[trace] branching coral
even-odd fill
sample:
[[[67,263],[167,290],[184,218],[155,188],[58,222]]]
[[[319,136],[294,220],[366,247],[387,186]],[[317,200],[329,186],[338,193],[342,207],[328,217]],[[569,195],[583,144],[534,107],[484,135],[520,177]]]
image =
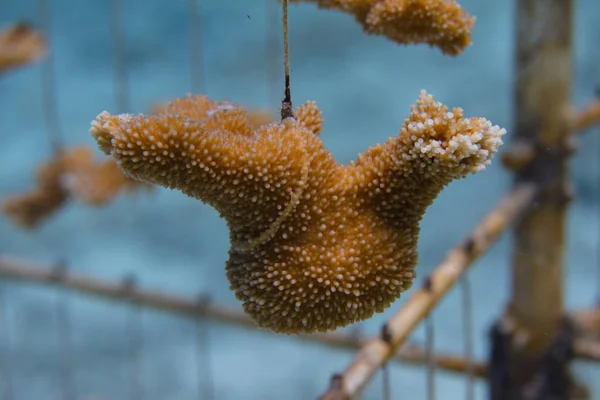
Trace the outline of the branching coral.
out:
[[[205,97],[191,97],[175,100],[156,116],[102,113],[92,122],[91,133],[102,150],[113,157],[126,174],[134,179],[179,190],[216,208],[229,225],[231,248],[226,268],[231,287],[244,308],[261,327],[283,333],[327,331],[367,318],[389,306],[414,280],[420,219],[445,184],[484,169],[498,149],[505,131],[482,118],[464,118],[462,109],[449,110],[423,91],[398,135],[360,155],[358,161],[346,166],[337,163],[318,135],[322,128],[321,114],[315,103],[307,102],[296,110],[296,118],[253,127],[245,110],[229,103],[217,103]]]
[[[424,43],[437,47],[445,54],[454,55],[462,53],[471,43],[470,35],[475,18],[465,13],[459,4],[452,0],[289,0],[293,2],[305,1],[317,3],[319,7],[339,10],[353,14],[365,31],[370,34],[382,35],[399,44]]]
[[[103,162],[94,162],[91,149],[83,147],[78,147],[62,152],[59,156],[41,166],[37,173],[38,188],[28,193],[11,197],[2,204],[2,211],[17,225],[28,228],[34,228],[66,203],[69,199],[73,198],[93,206],[100,206],[106,204],[118,195],[122,190],[129,190],[140,186],[140,184],[124,176],[113,160],[107,160]]]
[[[46,55],[46,42],[42,35],[34,30],[26,23],[20,23],[0,31],[0,73],[5,71],[40,59]]]

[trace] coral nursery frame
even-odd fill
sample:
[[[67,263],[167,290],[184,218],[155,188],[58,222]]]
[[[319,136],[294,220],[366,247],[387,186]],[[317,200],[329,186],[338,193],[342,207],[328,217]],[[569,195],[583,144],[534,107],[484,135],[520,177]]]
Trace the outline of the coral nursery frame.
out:
[[[387,362],[401,362],[426,365],[429,373],[429,399],[434,397],[433,371],[437,368],[467,375],[469,383],[468,397],[474,399],[472,382],[476,379],[487,379],[490,399],[544,399],[591,398],[568,369],[574,357],[600,362],[600,310],[594,306],[587,310],[566,311],[564,305],[564,260],[565,226],[569,204],[573,197],[569,181],[568,162],[575,152],[574,139],[600,121],[600,98],[592,99],[587,107],[576,111],[571,110],[573,0],[516,0],[516,75],[514,105],[516,123],[509,147],[503,154],[504,166],[514,172],[514,186],[459,245],[450,250],[437,268],[425,279],[423,287],[412,290],[407,301],[382,327],[379,335],[369,339],[358,334],[322,333],[297,335],[297,339],[356,351],[352,362],[340,372],[332,374],[329,387],[323,389],[319,399],[334,400],[356,398],[381,369],[384,374],[384,385],[389,385],[386,369]],[[214,304],[207,298],[189,299],[137,287],[131,278],[122,282],[108,282],[69,272],[64,266],[40,263],[20,257],[0,255],[0,276],[5,279],[40,283],[152,308],[254,329],[255,323],[243,312]],[[490,331],[490,356],[487,362],[477,362],[472,358],[470,323],[470,289],[465,275],[471,265],[493,245],[497,238],[509,229],[514,231],[512,263],[512,290],[509,303]],[[425,321],[441,299],[459,283],[465,299],[464,306],[466,352],[464,356],[435,353],[431,341],[422,347],[406,342],[415,328]],[[119,109],[128,109],[128,99],[122,43],[123,34],[118,0],[113,0],[112,5],[117,60],[116,69]],[[53,104],[53,60],[48,56],[44,62],[47,121],[50,129],[56,131]],[[200,14],[196,1],[189,0],[193,34],[198,35]],[[48,1],[39,0],[43,26],[47,29],[49,22]],[[191,46],[192,63],[200,64],[202,55],[197,44]],[[199,73],[193,73],[192,79],[195,92],[203,85]],[[59,136],[53,135],[54,148],[58,148]],[[426,324],[429,339],[432,328]],[[383,395],[389,399],[389,387]]]

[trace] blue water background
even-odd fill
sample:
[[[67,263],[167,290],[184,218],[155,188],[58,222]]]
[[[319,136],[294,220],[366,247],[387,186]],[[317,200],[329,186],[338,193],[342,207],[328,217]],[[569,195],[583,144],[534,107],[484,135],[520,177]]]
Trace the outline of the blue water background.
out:
[[[462,106],[468,116],[484,116],[512,132],[514,1],[462,0],[465,10],[477,16],[472,45],[463,56],[452,58],[426,46],[400,47],[380,37],[366,36],[350,16],[321,10],[309,4],[292,5],[290,20],[293,96],[296,104],[315,99],[326,117],[322,139],[337,159],[344,163],[356,158],[357,154],[397,133],[422,88],[450,106]],[[186,296],[208,293],[215,302],[241,308],[229,290],[223,267],[227,257],[228,239],[225,224],[212,209],[175,191],[156,190],[153,195],[123,196],[106,208],[97,210],[73,203],[33,233],[13,228],[5,218],[0,218],[0,252],[51,262],[64,259],[72,269],[115,281],[132,272],[137,275],[140,285]],[[103,110],[145,112],[157,102],[183,96],[190,90],[187,1],[125,0],[126,46],[132,110],[117,110],[114,87],[114,61],[108,1],[53,1],[51,41],[56,62],[59,117],[67,144],[95,146],[88,132],[90,121]],[[72,328],[71,339],[77,399],[99,394],[104,399],[129,399],[129,376],[127,323],[132,311],[129,306],[6,280],[2,285],[8,327],[2,327],[3,347],[9,335],[11,351],[0,353],[11,366],[16,400],[61,399],[56,310],[56,299],[68,299]],[[263,332],[210,324],[211,373],[217,399],[312,399],[327,386],[330,375],[350,362],[353,352],[328,349]],[[216,99],[227,99],[246,106],[277,108],[272,96],[273,81],[279,97],[281,81],[280,49],[268,52],[267,4],[261,0],[202,0],[206,93]],[[0,197],[31,188],[37,164],[51,155],[44,125],[41,97],[41,70],[39,64],[7,74],[0,79]],[[578,196],[570,213],[566,276],[567,303],[569,308],[589,306],[598,295],[597,252],[599,240],[597,153],[600,131],[596,129],[580,139],[580,150],[571,166]],[[144,311],[142,373],[145,399],[198,399],[196,321],[153,311]],[[430,209],[421,224],[419,282],[510,187],[510,178],[497,159],[487,171],[449,186]],[[482,360],[487,356],[487,329],[503,309],[509,294],[510,238],[506,235],[473,269],[469,276],[473,287],[476,355]],[[596,0],[577,1],[574,65],[574,105],[583,105],[600,83],[600,3]],[[436,349],[460,353],[463,347],[459,290],[454,290],[434,312]],[[424,368],[394,365],[391,369],[393,398],[426,399]],[[4,0],[0,2],[0,24],[37,19],[36,0]],[[463,399],[466,381],[461,376],[439,373],[436,380],[439,399]],[[409,292],[384,313],[358,326],[366,334],[376,334],[382,322],[402,305]],[[578,375],[600,393],[596,366],[578,364]],[[362,399],[382,399],[379,376]],[[419,327],[412,339],[423,340],[425,331]],[[478,384],[478,398],[484,398],[485,386]]]

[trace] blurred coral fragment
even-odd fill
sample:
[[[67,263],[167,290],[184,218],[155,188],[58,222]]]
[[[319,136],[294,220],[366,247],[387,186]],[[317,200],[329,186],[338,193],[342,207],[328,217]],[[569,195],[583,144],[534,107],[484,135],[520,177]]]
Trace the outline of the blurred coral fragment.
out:
[[[307,2],[316,3],[319,8],[339,10],[352,14],[361,25],[366,33],[384,36],[401,45],[424,43],[440,49],[444,54],[453,55],[461,54],[471,43],[471,32],[475,18],[465,12],[457,2],[449,0],[289,0],[293,2]]]
[[[84,147],[76,147],[69,150],[64,150],[56,157],[40,166],[36,174],[37,188],[26,193],[9,197],[2,205],[2,211],[15,225],[27,228],[35,228],[44,220],[67,203],[71,199],[75,199],[92,206],[102,206],[114,199],[120,192],[137,188],[145,185],[132,180],[124,175],[113,160],[109,159],[100,162],[94,161],[91,149]]]
[[[40,60],[46,55],[47,51],[46,41],[42,34],[34,30],[28,23],[21,22],[0,31],[0,73],[18,67]]]

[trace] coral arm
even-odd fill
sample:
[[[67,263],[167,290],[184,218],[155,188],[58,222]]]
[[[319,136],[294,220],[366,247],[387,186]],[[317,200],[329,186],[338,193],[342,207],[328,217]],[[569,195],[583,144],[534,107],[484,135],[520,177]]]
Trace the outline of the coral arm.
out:
[[[371,209],[389,224],[398,228],[416,225],[426,210],[446,185],[452,181],[483,170],[502,144],[502,136],[507,132],[483,118],[465,118],[462,108],[449,109],[422,91],[417,103],[413,105],[411,113],[404,123],[398,136],[389,139],[385,144],[372,147],[358,157],[358,162],[350,166],[360,191],[364,193],[366,207]]]
[[[231,231],[232,241],[241,248],[266,239],[255,232],[268,232],[288,208],[293,200],[303,189],[309,161],[302,136],[295,135],[283,124],[264,125],[254,134],[242,108],[221,106],[208,113],[194,115],[198,120],[185,116],[194,114],[188,109],[187,114],[165,112],[157,116],[112,115],[103,112],[92,124],[91,132],[104,152],[113,156],[126,174],[136,180],[155,184],[172,189],[177,189],[214,207],[227,221]],[[281,145],[282,140],[288,141],[286,146]]]

